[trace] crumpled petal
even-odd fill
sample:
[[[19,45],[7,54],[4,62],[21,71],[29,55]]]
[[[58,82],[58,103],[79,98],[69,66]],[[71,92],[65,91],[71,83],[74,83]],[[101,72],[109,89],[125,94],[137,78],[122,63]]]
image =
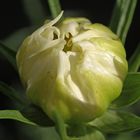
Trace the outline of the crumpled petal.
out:
[[[57,17],[48,23],[46,23],[32,34],[24,40],[17,54],[17,65],[19,70],[19,74],[24,85],[26,89],[27,95],[32,102],[33,103],[41,107],[46,114],[53,120],[53,112],[55,111],[59,112],[64,121],[68,123],[75,123],[88,122],[99,116],[106,111],[112,101],[116,99],[120,94],[123,86],[123,82],[127,73],[128,68],[127,64],[125,51],[123,46],[117,35],[116,35],[108,28],[101,24],[96,23],[92,24],[88,19],[84,18],[68,18],[57,24],[57,23],[61,17],[62,13]]]

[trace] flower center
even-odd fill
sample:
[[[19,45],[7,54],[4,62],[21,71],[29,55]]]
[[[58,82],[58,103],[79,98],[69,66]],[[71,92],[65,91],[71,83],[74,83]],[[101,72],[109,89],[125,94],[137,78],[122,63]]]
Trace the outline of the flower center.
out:
[[[64,38],[66,42],[66,43],[63,49],[64,52],[71,51],[72,49],[72,44],[73,46],[72,39],[72,34],[71,33],[67,33],[69,34],[65,35],[65,38]]]

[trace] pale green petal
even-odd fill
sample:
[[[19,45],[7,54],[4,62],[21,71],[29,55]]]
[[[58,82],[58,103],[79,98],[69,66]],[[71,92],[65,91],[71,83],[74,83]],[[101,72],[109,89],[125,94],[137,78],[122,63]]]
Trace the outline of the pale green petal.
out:
[[[67,18],[57,25],[56,24],[63,14],[61,12],[60,15],[53,20],[48,23],[46,23],[41,27],[24,40],[17,54],[17,64],[19,71],[20,77],[26,89],[27,95],[33,104],[40,106],[42,109],[50,118],[54,120],[53,115],[54,111],[59,112],[64,121],[68,123],[81,123],[90,121],[104,113],[107,109],[112,101],[116,99],[120,94],[123,86],[123,82],[127,73],[128,66],[127,65],[126,56],[124,48],[118,37],[109,29],[103,25],[99,24],[92,24],[88,19],[84,18]]]

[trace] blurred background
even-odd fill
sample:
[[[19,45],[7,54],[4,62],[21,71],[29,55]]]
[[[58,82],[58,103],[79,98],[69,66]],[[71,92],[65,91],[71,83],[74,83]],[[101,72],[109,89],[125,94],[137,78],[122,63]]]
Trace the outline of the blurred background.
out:
[[[48,5],[47,0],[15,0],[11,1],[9,0],[0,0],[0,38],[4,43],[6,45],[14,50],[17,50],[21,43],[23,39],[37,28],[43,24],[44,20],[51,18],[50,10]],[[108,1],[100,0],[60,0],[62,8],[65,12],[64,16],[81,16],[89,18],[93,22],[98,22],[108,26],[111,18],[112,12],[115,2],[115,0],[106,0]],[[49,140],[50,136],[52,140],[57,140],[59,139],[56,133],[52,127],[52,129],[40,128],[29,126],[15,121],[9,120],[0,120],[0,140]],[[128,60],[138,44],[140,40],[140,0],[138,2],[134,16],[133,21],[129,30],[125,46],[127,54]],[[0,56],[0,80],[6,82],[8,85],[16,87],[19,86],[19,79],[17,73],[13,68],[1,54]],[[0,109],[15,109],[15,103],[2,94],[0,94]],[[131,139],[133,137],[134,140],[140,139],[139,134],[140,131],[137,131],[131,136],[125,133],[118,136],[110,136],[110,139],[117,140]]]

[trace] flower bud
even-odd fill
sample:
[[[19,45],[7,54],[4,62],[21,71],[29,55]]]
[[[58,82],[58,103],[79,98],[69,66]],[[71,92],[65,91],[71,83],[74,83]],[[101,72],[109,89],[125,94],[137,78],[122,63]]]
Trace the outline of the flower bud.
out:
[[[61,17],[62,13],[57,17],[48,23],[46,23],[41,27],[25,39],[17,54],[17,63],[21,79],[26,89],[27,95],[32,103],[42,108],[45,113],[52,119],[54,120],[53,115],[54,111],[58,112],[66,123],[75,123],[88,122],[99,116],[106,111],[111,102],[117,98],[120,95],[125,77],[127,73],[127,64],[125,51],[123,46],[121,42],[117,36],[108,28],[101,24],[96,23],[92,24],[88,19],[84,18],[69,18],[65,19],[59,23],[58,22]]]

